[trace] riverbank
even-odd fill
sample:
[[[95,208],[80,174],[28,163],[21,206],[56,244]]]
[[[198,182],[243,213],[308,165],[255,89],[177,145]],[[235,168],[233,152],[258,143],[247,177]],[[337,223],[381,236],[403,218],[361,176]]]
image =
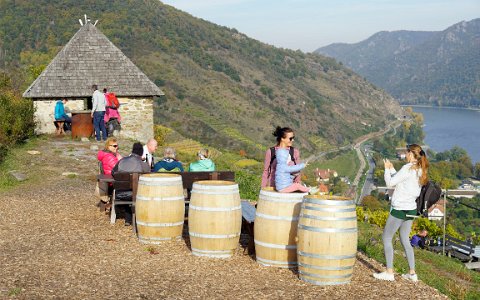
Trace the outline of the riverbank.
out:
[[[476,111],[480,111],[480,108],[459,107],[449,106],[440,106],[422,105],[404,105],[402,104],[399,106],[404,107],[413,107],[424,108],[428,108],[451,109],[459,109]]]

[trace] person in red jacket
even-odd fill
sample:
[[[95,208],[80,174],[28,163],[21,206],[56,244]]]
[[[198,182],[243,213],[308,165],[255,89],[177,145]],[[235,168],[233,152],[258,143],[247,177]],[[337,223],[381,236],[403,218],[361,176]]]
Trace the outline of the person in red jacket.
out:
[[[106,142],[105,147],[105,149],[99,151],[97,155],[97,159],[101,162],[104,175],[105,174],[111,174],[112,169],[113,169],[116,164],[122,157],[118,151],[119,148],[118,145],[117,139],[114,137],[109,137]]]

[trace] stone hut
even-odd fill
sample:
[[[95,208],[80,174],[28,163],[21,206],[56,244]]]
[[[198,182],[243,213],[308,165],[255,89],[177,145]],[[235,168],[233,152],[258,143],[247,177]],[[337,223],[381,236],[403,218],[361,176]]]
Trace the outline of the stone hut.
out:
[[[27,88],[22,97],[33,99],[36,110],[35,115],[37,133],[52,133],[56,130],[53,123],[55,102],[60,99],[67,98],[66,111],[85,111],[91,109],[92,101],[92,85],[97,84],[100,91],[105,88],[117,95],[120,103],[119,111],[122,117],[120,137],[130,138],[145,142],[149,138],[153,136],[153,98],[165,94],[102,33],[93,25],[88,20],[63,48],[34,82]]]

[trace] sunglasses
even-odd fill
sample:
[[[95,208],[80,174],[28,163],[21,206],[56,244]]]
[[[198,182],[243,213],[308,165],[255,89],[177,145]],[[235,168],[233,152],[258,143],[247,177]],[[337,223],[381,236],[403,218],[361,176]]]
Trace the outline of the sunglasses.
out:
[[[289,140],[292,141],[295,139],[295,136],[291,137],[290,136]]]
[[[116,148],[118,147],[118,144],[113,144],[109,146]]]

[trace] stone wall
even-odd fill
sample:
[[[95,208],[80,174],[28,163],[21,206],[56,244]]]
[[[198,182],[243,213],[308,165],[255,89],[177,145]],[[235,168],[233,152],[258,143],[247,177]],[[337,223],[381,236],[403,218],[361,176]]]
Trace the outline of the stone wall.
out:
[[[132,139],[145,143],[148,139],[153,137],[153,98],[127,98],[119,97],[120,106],[119,111],[122,119],[121,124],[122,129],[118,137]]]
[[[119,97],[120,106],[119,111],[122,118],[121,125],[122,129],[119,134],[119,138],[125,138],[139,141],[145,143],[149,138],[153,137],[153,98],[127,98]],[[56,100],[49,101],[47,100],[38,100],[34,102],[36,110],[35,115],[35,119],[37,123],[36,129],[36,133],[55,133],[55,127],[53,123],[54,119],[54,111]],[[69,100],[65,106],[65,109],[67,113],[72,110],[86,110],[86,101],[82,99],[83,100]]]
[[[35,133],[40,134],[50,134],[55,133],[55,127],[53,121],[55,120],[54,115],[55,105],[57,100],[36,100],[34,102],[35,112],[34,116],[36,125]],[[67,102],[65,106],[65,110],[68,114],[69,111],[76,110],[85,110],[85,99],[80,100],[71,100]]]

